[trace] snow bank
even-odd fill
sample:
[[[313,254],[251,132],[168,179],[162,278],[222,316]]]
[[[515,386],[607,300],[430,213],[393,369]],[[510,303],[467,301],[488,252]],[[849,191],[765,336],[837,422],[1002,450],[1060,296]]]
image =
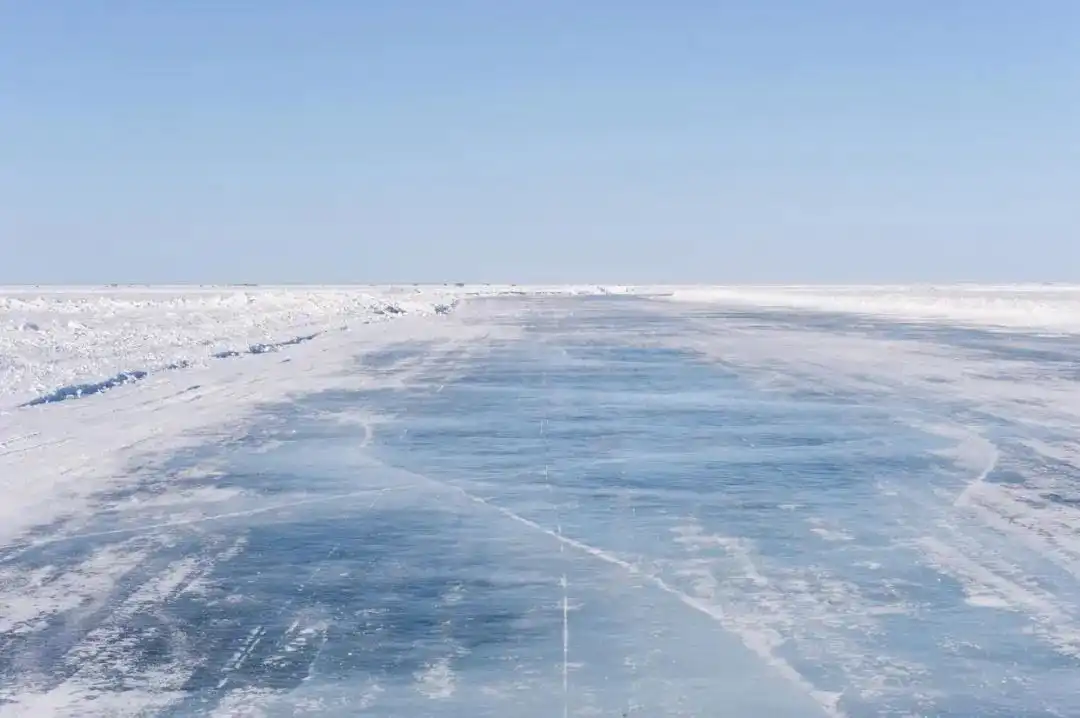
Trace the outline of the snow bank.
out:
[[[141,378],[148,372],[203,364],[214,359],[268,351],[355,322],[382,321],[406,314],[445,312],[456,299],[446,291],[384,288],[285,288],[275,287],[201,288],[10,288],[0,289],[0,408],[48,397],[64,398],[97,391]]]
[[[442,286],[291,287],[273,286],[205,287],[34,287],[0,288],[0,410],[29,403],[46,403],[91,394],[138,380],[152,373],[203,365],[211,361],[269,352],[354,324],[393,320],[408,315],[449,314],[461,299],[480,296],[552,294],[575,295],[626,292],[626,287],[609,289],[593,286],[563,286],[463,285]]]
[[[579,285],[454,285],[311,287],[254,286],[216,287],[116,287],[0,288],[0,411],[31,402],[54,401],[98,392],[160,371],[203,365],[212,361],[268,352],[352,325],[391,320],[410,315],[449,314],[462,299],[490,296],[658,295],[670,301],[870,315],[913,321],[962,324],[1080,334],[1080,286],[798,286],[662,287]]]
[[[1080,333],[1080,286],[1046,285],[995,285],[911,286],[888,286],[683,287],[670,289],[667,299],[674,301],[787,309],[805,311],[850,313],[885,317],[921,322],[949,323],[1066,333]]]

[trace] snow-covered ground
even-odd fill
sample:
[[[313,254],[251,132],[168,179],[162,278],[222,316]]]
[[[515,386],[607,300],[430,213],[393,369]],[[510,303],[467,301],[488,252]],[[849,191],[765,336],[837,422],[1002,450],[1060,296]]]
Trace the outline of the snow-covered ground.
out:
[[[106,289],[68,288],[49,289],[25,288],[0,290],[0,393],[3,409],[69,386],[106,380],[121,373],[151,372],[186,364],[204,365],[216,355],[247,350],[254,345],[268,345],[341,328],[350,324],[390,318],[401,312],[432,312],[441,303],[451,300],[445,293],[378,289],[283,289],[254,287],[250,288],[128,288]]]
[[[1080,332],[1080,286],[1060,285],[960,285],[926,286],[897,285],[893,286],[806,286],[684,287],[668,288],[670,299],[675,301],[745,307],[783,308],[815,312],[836,312],[917,321],[1075,333]]]
[[[320,715],[634,716],[1055,717],[1080,715],[1080,439],[1079,287],[809,288],[412,286],[408,287],[10,288],[0,295],[0,717]]]
[[[116,287],[0,288],[0,410],[42,397],[63,398],[91,390],[101,383],[117,384],[155,371],[192,365],[203,366],[216,358],[261,351],[360,324],[390,320],[405,315],[429,315],[449,311],[460,298],[521,293],[566,295],[625,291],[620,288],[577,286],[530,287],[520,288],[508,285],[446,286],[403,286],[385,287]]]

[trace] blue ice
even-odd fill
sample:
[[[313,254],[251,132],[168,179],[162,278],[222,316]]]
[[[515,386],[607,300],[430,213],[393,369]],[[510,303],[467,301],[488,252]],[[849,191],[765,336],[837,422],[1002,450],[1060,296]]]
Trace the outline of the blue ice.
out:
[[[205,485],[234,493],[209,521],[154,515],[169,540],[156,539],[142,577],[189,555],[209,565],[198,591],[183,591],[131,619],[129,649],[142,667],[181,658],[191,673],[161,715],[227,715],[250,709],[263,715],[482,716],[1066,716],[1080,712],[1074,635],[1080,589],[1060,558],[1072,548],[1050,523],[1020,546],[1006,524],[977,520],[957,502],[976,476],[975,508],[1016,502],[1013,524],[1031,517],[1020,509],[1069,510],[1064,488],[1029,507],[1014,491],[1034,469],[1033,442],[1054,439],[958,403],[898,395],[868,397],[849,387],[797,378],[779,387],[755,381],[754,370],[664,343],[666,336],[694,330],[625,300],[578,302],[554,299],[524,310],[524,337],[494,345],[462,366],[433,367],[399,388],[321,393],[268,409],[242,441],[174,456],[172,471],[212,462],[220,471]],[[148,517],[86,527],[83,541],[40,546],[21,560],[42,565],[76,561],[99,546],[138,539]],[[72,640],[70,621],[0,654],[0,674],[52,666]],[[1016,346],[992,335],[943,330],[928,340],[1014,358]],[[966,463],[950,455],[957,442],[929,426],[948,421],[971,428],[990,448]],[[423,356],[424,346],[405,346],[358,363],[356,371],[388,371]],[[884,324],[872,331],[925,341],[929,330]],[[798,330],[799,318],[762,315],[753,322]],[[368,426],[337,419],[357,412],[374,418]],[[815,331],[840,331],[837,319],[823,318]],[[134,492],[156,491],[152,480]]]

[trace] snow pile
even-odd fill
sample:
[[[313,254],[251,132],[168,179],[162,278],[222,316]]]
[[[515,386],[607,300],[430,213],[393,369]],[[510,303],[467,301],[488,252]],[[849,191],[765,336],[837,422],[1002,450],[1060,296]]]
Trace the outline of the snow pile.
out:
[[[90,393],[141,378],[149,372],[203,364],[211,360],[272,351],[354,323],[383,321],[409,314],[448,313],[457,299],[442,289],[392,288],[291,288],[269,287],[211,288],[124,288],[0,288],[0,407],[51,397],[55,400]]]
[[[1080,334],[1080,286],[1042,285],[1002,285],[898,286],[874,286],[696,287],[672,288],[667,298],[674,301],[787,309],[803,311],[848,313],[895,318],[909,321],[947,323]]]
[[[142,379],[152,373],[203,365],[210,361],[276,351],[352,325],[397,319],[405,316],[450,314],[461,300],[474,297],[517,295],[579,295],[623,293],[628,289],[587,286],[454,285],[432,285],[321,287],[244,286],[234,287],[116,287],[0,288],[0,410],[28,403],[48,403],[95,393]]]

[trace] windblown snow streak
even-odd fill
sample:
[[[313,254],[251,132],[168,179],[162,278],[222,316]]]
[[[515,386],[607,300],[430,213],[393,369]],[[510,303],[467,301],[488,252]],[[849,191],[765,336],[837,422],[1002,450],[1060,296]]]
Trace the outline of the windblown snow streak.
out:
[[[89,716],[302,715],[649,716],[1043,717],[1080,715],[1080,439],[1080,339],[1061,322],[1049,333],[1047,313],[1024,325],[1032,292],[989,288],[977,322],[969,302],[958,313],[938,299],[933,317],[912,311],[914,291],[861,291],[858,311],[799,302],[645,299],[658,288],[580,297],[512,290],[457,302],[454,313],[338,333],[281,348],[293,361],[221,361],[85,401],[5,416],[0,443],[0,486],[20,510],[0,515],[0,716]],[[1020,308],[993,322],[986,312],[1012,301]]]

